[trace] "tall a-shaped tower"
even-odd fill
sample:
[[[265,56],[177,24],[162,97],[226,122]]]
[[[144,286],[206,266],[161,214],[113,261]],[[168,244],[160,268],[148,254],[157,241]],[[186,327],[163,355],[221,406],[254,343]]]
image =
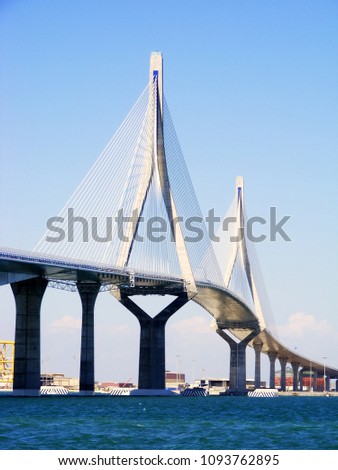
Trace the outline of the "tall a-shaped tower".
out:
[[[171,243],[175,248],[181,274],[186,283],[187,292],[190,297],[196,293],[196,286],[177,212],[174,198],[169,179],[164,142],[163,127],[163,61],[162,54],[158,52],[153,52],[150,59],[150,75],[149,98],[147,117],[145,121],[148,128],[145,133],[145,142],[143,146],[144,158],[143,169],[132,204],[130,211],[133,223],[129,223],[124,234],[126,240],[121,247],[118,258],[118,266],[126,267],[130,265],[141,222],[145,219],[145,213],[153,217],[160,213],[156,206],[164,205],[164,211],[168,224],[167,243]],[[149,243],[147,233],[142,243]],[[152,212],[147,208],[151,203],[153,207]],[[151,256],[156,256],[155,251]]]
[[[223,281],[227,288],[237,294],[247,302],[252,307],[258,318],[261,331],[265,329],[266,325],[262,310],[261,302],[257,291],[256,280],[254,275],[250,258],[248,251],[248,235],[246,229],[246,222],[244,207],[244,183],[242,175],[236,178],[236,185],[234,203],[234,209],[233,213],[235,222],[232,232],[230,243],[231,247],[229,253],[230,255],[225,266]]]

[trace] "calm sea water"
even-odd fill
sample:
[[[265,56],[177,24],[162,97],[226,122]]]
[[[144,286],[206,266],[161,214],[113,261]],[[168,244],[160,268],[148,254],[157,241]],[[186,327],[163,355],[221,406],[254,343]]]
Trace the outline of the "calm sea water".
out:
[[[232,397],[89,397],[55,397],[26,398],[0,397],[0,449],[96,450],[147,450],[152,449],[201,450],[224,449],[234,450],[253,449],[286,449],[290,450],[305,449],[325,450],[338,448],[338,397],[289,397],[267,398]]]

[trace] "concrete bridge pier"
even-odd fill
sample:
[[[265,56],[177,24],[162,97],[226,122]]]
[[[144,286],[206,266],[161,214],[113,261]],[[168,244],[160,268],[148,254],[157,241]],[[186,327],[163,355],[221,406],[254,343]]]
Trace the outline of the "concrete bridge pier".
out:
[[[40,337],[40,313],[43,296],[48,283],[47,279],[40,277],[37,277],[26,280],[12,283],[11,287],[15,298],[16,310],[15,344],[13,394],[19,396],[38,396],[40,391],[41,358]]]
[[[300,364],[299,362],[291,362],[291,364],[293,371],[293,391],[297,391],[298,389],[298,372]]]
[[[317,392],[318,390],[317,382],[318,376],[318,372],[319,371],[315,370],[314,369],[313,374],[312,387],[313,391]]]
[[[275,364],[277,356],[277,352],[273,351],[270,351],[267,353],[269,358],[270,364],[270,372],[269,387],[272,389],[276,388],[275,387]]]
[[[299,391],[303,391],[304,385],[304,368],[299,371]]]
[[[281,368],[281,373],[280,386],[280,390],[282,391],[286,391],[286,373],[287,357],[279,357],[279,360]]]
[[[330,377],[327,373],[326,375],[325,382],[325,389],[326,391],[330,391]]]
[[[82,319],[81,342],[80,373],[80,394],[91,396],[94,394],[95,379],[94,366],[94,310],[96,299],[100,289],[100,283],[77,282],[77,286],[82,305]]]
[[[139,369],[138,388],[149,390],[165,390],[165,327],[169,318],[189,301],[188,295],[184,294],[179,296],[154,317],[150,316],[126,295],[121,294],[120,302],[137,318],[140,324],[140,346]]]
[[[229,388],[228,393],[241,395],[247,393],[246,384],[246,348],[248,344],[258,333],[258,331],[254,330],[245,338],[241,341],[237,342],[221,329],[219,328],[215,331],[230,345],[230,367]]]
[[[261,387],[261,352],[263,344],[261,343],[254,343],[253,345],[255,353],[255,387],[256,389]]]

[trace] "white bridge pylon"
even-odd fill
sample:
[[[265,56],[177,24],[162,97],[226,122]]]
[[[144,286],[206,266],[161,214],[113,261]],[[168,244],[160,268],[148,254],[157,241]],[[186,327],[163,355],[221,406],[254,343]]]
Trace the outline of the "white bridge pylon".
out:
[[[235,196],[233,201],[217,232],[217,238],[213,245],[217,260],[219,264],[224,284],[227,289],[235,294],[247,304],[253,312],[257,316],[260,330],[265,330],[267,326],[263,313],[263,309],[253,265],[253,251],[249,252],[249,247],[253,247],[248,239],[246,227],[247,222],[244,207],[244,182],[242,176],[237,176],[236,181]]]
[[[193,273],[181,228],[178,222],[178,215],[169,179],[165,152],[163,130],[163,64],[162,53],[152,53],[150,63],[150,79],[149,102],[147,123],[149,127],[145,144],[145,158],[143,172],[132,205],[131,211],[132,223],[128,223],[128,228],[125,234],[126,242],[120,251],[117,264],[124,267],[129,264],[138,230],[141,221],[145,219],[146,205],[152,193],[161,199],[160,203],[164,204],[165,213],[168,223],[170,238],[174,243],[182,277],[186,282],[187,290],[192,296],[197,292]],[[145,233],[143,239],[143,243],[148,243],[149,234]],[[160,211],[153,207],[152,217],[158,215]],[[127,181],[127,189],[132,181]]]

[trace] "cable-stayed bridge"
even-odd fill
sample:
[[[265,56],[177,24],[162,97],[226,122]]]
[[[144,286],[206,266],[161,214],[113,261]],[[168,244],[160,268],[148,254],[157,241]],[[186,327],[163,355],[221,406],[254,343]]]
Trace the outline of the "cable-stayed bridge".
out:
[[[107,290],[138,319],[140,326],[139,390],[161,390],[165,388],[165,329],[168,319],[190,300],[196,302],[211,314],[215,321],[215,331],[230,345],[230,393],[246,393],[246,349],[249,344],[255,350],[255,386],[259,389],[261,382],[261,353],[267,354],[270,361],[270,387],[275,388],[275,366],[278,358],[281,368],[281,390],[286,389],[286,365],[291,364],[294,374],[294,390],[298,390],[301,374],[309,370],[315,376],[325,376],[327,390],[330,378],[338,378],[338,370],[299,355],[279,342],[271,320],[252,244],[247,236],[244,206],[244,185],[241,176],[236,179],[235,197],[227,216],[220,227],[217,240],[212,242],[200,210],[163,93],[163,63],[161,53],[152,53],[150,61],[150,76],[149,83],[120,127],[59,215],[48,220],[46,232],[33,251],[27,252],[5,248],[0,250],[0,284],[11,284],[16,304],[14,379],[13,393],[20,395],[37,395],[40,389],[40,307],[47,285],[78,291],[82,304],[80,391],[84,394],[92,394],[94,389],[94,311],[96,298],[100,291]],[[176,298],[153,318],[131,298],[138,295],[172,295]]]

